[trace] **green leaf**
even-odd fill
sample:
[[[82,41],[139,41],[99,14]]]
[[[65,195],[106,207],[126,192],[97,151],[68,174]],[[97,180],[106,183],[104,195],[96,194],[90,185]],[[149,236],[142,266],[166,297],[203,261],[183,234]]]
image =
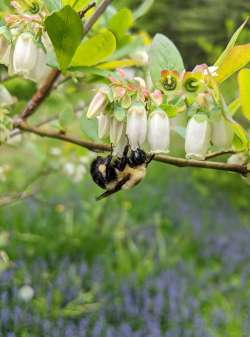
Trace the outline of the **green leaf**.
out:
[[[217,75],[216,80],[220,83],[224,81],[236,72],[242,68],[250,62],[250,44],[246,44],[244,45],[240,45],[236,46],[230,50],[224,59],[222,64],[220,66],[217,71],[218,77]]]
[[[89,119],[87,118],[85,113],[84,113],[81,118],[80,125],[81,131],[87,136],[93,140],[98,140],[98,136],[97,131],[98,130],[97,119]]]
[[[249,142],[248,139],[246,132],[242,126],[232,119],[231,120],[231,125],[235,135],[233,144],[235,148],[235,150],[240,151],[246,150],[248,147]]]
[[[127,8],[123,8],[117,12],[109,21],[108,24],[108,28],[114,33],[117,38],[117,39],[121,39],[127,32],[129,29],[133,24],[133,16],[131,11]]]
[[[182,58],[178,50],[171,40],[165,36],[161,34],[156,34],[154,38],[151,46],[149,50],[149,68],[151,76],[153,83],[157,86],[159,82],[161,74],[161,71],[165,69],[170,70],[176,70],[180,72],[184,70],[184,66]]]
[[[241,104],[240,99],[241,98],[236,98],[235,100],[230,103],[228,107],[229,111],[229,113],[233,116],[237,111],[240,107]]]
[[[141,5],[134,11],[133,16],[135,20],[136,20],[141,17],[145,15],[150,9],[154,3],[154,0],[147,0],[143,1]]]
[[[239,89],[240,101],[242,109],[242,111],[244,115],[247,119],[250,119],[250,69],[243,69],[239,72],[238,79]]]
[[[91,66],[95,65],[99,63],[105,59],[115,51],[116,45],[116,40],[113,34],[109,30],[105,30],[85,41],[83,41],[76,51],[71,63],[71,67],[87,66]]]
[[[113,75],[113,72],[108,70],[97,68],[99,67],[92,67],[82,66],[78,66],[80,67],[69,68],[70,71],[76,71],[84,73],[88,75],[95,75],[100,76],[106,78],[108,78]]]
[[[75,9],[76,11],[80,11],[84,9],[88,4],[91,1],[89,0],[62,0],[62,5],[64,6],[68,5]]]
[[[49,12],[50,13],[54,11],[56,11],[60,9],[61,8],[60,1],[61,0],[44,0],[45,5],[47,8]]]
[[[231,49],[233,48],[241,32],[245,26],[248,20],[248,17],[243,23],[236,31],[231,38],[226,48],[215,63],[214,65],[220,67],[226,57]]]
[[[46,19],[45,24],[46,29],[54,47],[58,61],[62,70],[65,70],[70,63],[75,51],[80,43],[82,38],[83,32],[83,28],[81,20],[79,16],[69,5],[60,10],[56,12],[51,15]]]
[[[176,116],[178,111],[178,107],[177,106],[166,103],[162,103],[164,104],[161,104],[160,108],[165,111],[169,118],[172,118]]]

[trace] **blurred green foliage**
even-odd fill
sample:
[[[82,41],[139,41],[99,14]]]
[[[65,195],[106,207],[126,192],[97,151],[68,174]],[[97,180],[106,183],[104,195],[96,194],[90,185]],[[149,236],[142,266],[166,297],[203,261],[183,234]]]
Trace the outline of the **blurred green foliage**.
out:
[[[187,66],[192,67],[196,64],[204,63],[208,63],[212,64],[224,49],[229,39],[233,33],[250,13],[250,2],[243,0],[236,1],[232,0],[191,0],[187,1],[183,0],[155,0],[154,4],[148,14],[137,22],[140,28],[154,34],[160,32],[166,34],[177,46],[180,50]],[[250,33],[250,29],[245,29],[240,38],[239,42],[245,42],[249,41]],[[137,1],[126,0],[130,7],[135,7],[142,1],[136,0]]]

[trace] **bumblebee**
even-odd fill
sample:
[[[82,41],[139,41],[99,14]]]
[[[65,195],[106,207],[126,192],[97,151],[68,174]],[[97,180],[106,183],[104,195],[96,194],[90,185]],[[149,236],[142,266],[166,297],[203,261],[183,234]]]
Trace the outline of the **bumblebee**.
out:
[[[111,154],[106,157],[99,156],[92,162],[91,166],[90,171],[92,178],[97,185],[102,188],[107,190],[99,196],[96,200],[100,200],[113,194],[121,190],[127,190],[134,187],[141,182],[144,178],[146,174],[146,169],[148,165],[152,160],[155,155],[147,155],[142,149],[130,150],[129,145],[127,145],[124,150],[122,157],[113,157]]]

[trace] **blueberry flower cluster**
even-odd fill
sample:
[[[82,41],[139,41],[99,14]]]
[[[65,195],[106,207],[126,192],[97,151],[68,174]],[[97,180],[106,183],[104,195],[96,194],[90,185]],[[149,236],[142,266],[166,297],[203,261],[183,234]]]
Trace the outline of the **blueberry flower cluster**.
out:
[[[231,149],[234,135],[231,123],[225,116],[222,105],[216,94],[214,79],[216,75],[216,67],[209,67],[205,65],[200,65],[195,67],[193,71],[184,71],[180,73],[176,71],[162,70],[160,80],[155,89],[151,90],[142,77],[126,78],[126,72],[118,70],[117,74],[110,78],[110,83],[101,86],[88,107],[87,118],[98,118],[98,134],[100,139],[106,139],[113,144],[115,154],[120,155],[128,140],[133,151],[137,148],[145,148],[153,153],[168,153],[171,148],[171,130],[181,132],[185,139],[185,150],[187,159],[195,159],[204,160],[209,150],[212,146],[219,150]],[[186,124],[178,124],[181,116],[185,116]]]

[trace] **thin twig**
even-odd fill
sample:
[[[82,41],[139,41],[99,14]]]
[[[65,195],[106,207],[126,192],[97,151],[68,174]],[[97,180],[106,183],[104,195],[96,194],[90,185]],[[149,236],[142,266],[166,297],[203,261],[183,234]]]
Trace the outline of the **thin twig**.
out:
[[[89,4],[86,8],[79,12],[80,17],[83,18],[89,10],[95,7],[96,6],[96,2],[93,2]]]
[[[238,153],[232,150],[226,150],[224,151],[220,151],[211,153],[206,156],[206,160],[208,159],[215,158],[220,156],[233,154]]]
[[[250,172],[245,165],[232,164],[221,162],[190,160],[177,157],[170,156],[164,155],[156,155],[154,159],[156,161],[180,167],[191,167],[211,169],[235,172],[240,174],[245,175]],[[30,126],[23,121],[19,126],[22,131],[27,132],[33,133],[42,137],[46,137],[56,139],[74,144],[88,149],[95,152],[101,151],[102,152],[107,152],[111,150],[110,145],[96,143],[80,139],[76,137],[70,135],[34,127]]]

